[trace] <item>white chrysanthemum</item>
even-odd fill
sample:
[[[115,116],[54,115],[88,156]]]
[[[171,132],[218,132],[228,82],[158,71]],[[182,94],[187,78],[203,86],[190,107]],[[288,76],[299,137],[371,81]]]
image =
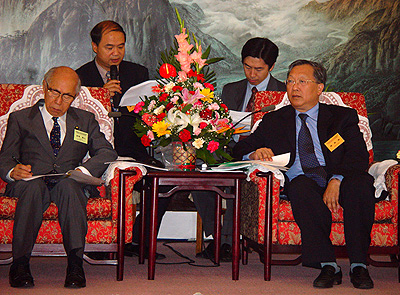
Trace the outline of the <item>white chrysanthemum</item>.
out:
[[[171,82],[166,85],[164,87],[165,92],[169,92],[173,90],[172,89],[175,85],[175,83],[173,82]]]

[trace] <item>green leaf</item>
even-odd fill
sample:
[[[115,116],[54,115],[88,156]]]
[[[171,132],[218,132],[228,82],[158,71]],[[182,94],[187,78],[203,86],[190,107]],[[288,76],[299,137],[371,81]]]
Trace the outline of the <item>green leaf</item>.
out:
[[[188,111],[192,108],[192,104],[187,104],[181,111],[182,113],[186,113]]]

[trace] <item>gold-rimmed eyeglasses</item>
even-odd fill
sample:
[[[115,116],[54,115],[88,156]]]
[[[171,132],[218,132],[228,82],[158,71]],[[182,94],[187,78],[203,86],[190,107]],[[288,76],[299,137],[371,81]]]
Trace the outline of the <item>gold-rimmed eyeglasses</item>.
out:
[[[285,82],[287,86],[294,86],[296,84],[300,86],[305,86],[309,83],[315,83],[320,84],[317,82],[312,80],[308,80],[300,79],[296,81],[293,79],[287,79]]]
[[[62,100],[67,103],[71,101],[72,100],[74,100],[76,96],[74,96],[70,94],[65,93],[61,93],[61,92],[55,89],[49,87],[48,83],[46,81],[47,89],[47,90],[51,98],[55,99],[61,96]]]

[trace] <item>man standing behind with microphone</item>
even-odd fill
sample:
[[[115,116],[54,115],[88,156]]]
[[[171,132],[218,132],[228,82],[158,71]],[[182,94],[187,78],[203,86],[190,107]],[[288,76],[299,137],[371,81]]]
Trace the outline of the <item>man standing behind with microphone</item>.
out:
[[[123,115],[129,113],[126,107],[120,107],[119,102],[124,93],[131,87],[141,83],[149,79],[148,69],[141,65],[123,60],[125,53],[125,49],[126,35],[122,27],[117,23],[111,20],[107,20],[99,23],[91,30],[90,34],[92,41],[92,48],[96,55],[94,59],[79,68],[76,71],[80,78],[83,86],[94,87],[102,87],[106,88],[110,91],[112,98],[111,102],[113,111],[122,112],[122,117],[114,119],[114,129],[115,149],[119,156],[127,157],[131,157],[140,162],[158,166],[162,165],[161,163],[150,156],[133,129],[136,118],[128,115]],[[170,198],[162,198],[159,202],[158,224],[159,226],[169,203]],[[138,245],[127,244],[125,247],[125,254],[129,256],[138,254]],[[134,226],[133,242],[138,243],[139,239],[139,226],[137,221]],[[164,258],[164,255],[158,254],[157,259]],[[146,225],[149,221],[150,220],[146,220]],[[139,216],[136,220],[140,220]]]

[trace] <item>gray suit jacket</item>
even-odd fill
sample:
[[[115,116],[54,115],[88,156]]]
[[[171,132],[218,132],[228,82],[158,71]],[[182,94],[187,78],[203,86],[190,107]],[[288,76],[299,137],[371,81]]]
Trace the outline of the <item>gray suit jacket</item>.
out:
[[[28,108],[11,113],[8,120],[7,130],[0,153],[0,177],[6,181],[6,175],[16,164],[12,157],[15,156],[24,164],[32,166],[32,171],[33,175],[49,173],[54,170],[59,173],[63,173],[75,168],[82,164],[93,176],[100,177],[107,167],[106,162],[115,160],[117,156],[110,143],[105,139],[104,135],[100,130],[99,125],[92,113],[86,111],[71,107],[67,110],[66,127],[66,135],[57,157],[53,156],[53,151],[47,134],[41,114],[38,106],[43,103],[43,99],[33,106]],[[74,140],[74,132],[75,128],[88,134],[88,143],[86,144]],[[84,165],[82,161],[88,151],[91,157]]]
[[[226,104],[229,110],[241,111],[246,92],[247,86],[247,78],[239,81],[230,83],[225,85],[223,89],[221,97],[222,101]],[[286,87],[284,83],[276,79],[271,75],[266,91],[286,91]]]

